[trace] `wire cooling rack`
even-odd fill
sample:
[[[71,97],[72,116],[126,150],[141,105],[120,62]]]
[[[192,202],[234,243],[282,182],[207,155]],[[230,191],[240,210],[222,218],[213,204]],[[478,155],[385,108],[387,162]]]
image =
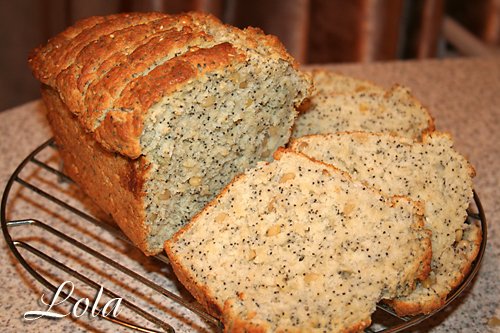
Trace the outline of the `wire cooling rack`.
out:
[[[169,267],[168,258],[162,254],[152,258],[144,256],[134,249],[130,242],[120,230],[89,203],[67,176],[60,171],[57,148],[52,140],[48,140],[27,156],[14,172],[7,183],[1,202],[1,220],[3,234],[10,249],[21,265],[41,284],[55,294],[59,283],[68,277],[80,283],[89,300],[102,286],[104,300],[95,299],[88,307],[102,308],[105,301],[114,298],[122,298],[121,306],[127,309],[115,317],[98,314],[101,318],[130,329],[142,332],[161,332],[192,331],[219,332],[224,329],[218,320],[205,312],[177,282]],[[411,317],[400,317],[388,306],[379,304],[373,318],[373,323],[365,332],[398,332],[422,322],[447,306],[465,290],[477,273],[486,247],[487,227],[484,212],[476,192],[468,212],[467,223],[480,224],[482,232],[482,241],[478,255],[464,281],[450,293],[444,306],[431,314]],[[31,216],[18,218],[21,213],[14,202],[23,197],[27,202]],[[60,294],[73,304],[86,309],[72,293],[63,290]]]

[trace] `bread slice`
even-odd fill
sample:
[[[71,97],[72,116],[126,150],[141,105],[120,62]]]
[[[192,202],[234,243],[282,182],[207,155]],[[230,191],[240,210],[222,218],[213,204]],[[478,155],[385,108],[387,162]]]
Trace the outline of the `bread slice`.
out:
[[[319,96],[325,95],[346,94],[352,94],[362,92],[368,93],[369,92],[376,92],[381,93],[386,92],[384,88],[372,82],[364,80],[341,74],[331,70],[325,69],[314,69],[309,72],[312,77],[314,85],[314,95]]]
[[[421,103],[412,96],[408,88],[396,85],[387,91],[370,83],[334,74],[330,75],[323,71],[312,77],[316,91],[309,101],[306,112],[301,112],[295,124],[293,138],[313,134],[321,134],[350,131],[386,132],[420,140],[422,134],[433,130],[434,126],[432,118],[426,109]]]
[[[467,216],[466,210],[472,198],[472,179],[475,171],[465,158],[454,150],[451,138],[446,134],[435,132],[424,137],[422,143],[415,143],[409,139],[382,134],[356,133],[344,133],[304,137],[292,142],[291,148],[321,161],[334,165],[342,170],[351,174],[354,179],[361,181],[390,195],[402,195],[424,202],[426,226],[432,231],[432,270],[429,279],[420,284],[411,295],[393,300],[392,304],[398,313],[402,315],[432,312],[443,304],[449,292],[461,282],[478,252],[481,239],[480,227],[465,223]]]
[[[274,150],[288,141],[298,106],[311,90],[311,83],[277,39],[252,28],[241,30],[223,24],[213,16],[199,13],[172,15],[157,13],[133,13],[89,18],[78,23],[33,52],[29,60],[34,74],[43,83],[44,100],[49,112],[49,118],[68,173],[103,210],[110,213],[130,239],[147,254],[155,254],[163,250],[163,243],[209,201],[237,174],[261,160],[271,160]],[[86,142],[91,149],[80,150],[81,142]],[[66,120],[76,124],[64,125]],[[63,115],[57,109],[70,114]]]
[[[178,278],[208,311],[221,319],[227,332],[352,332],[361,330],[370,324],[370,316],[379,300],[410,293],[417,279],[424,279],[428,274],[431,252],[429,233],[424,229],[419,205],[404,198],[386,197],[360,183],[352,181],[348,175],[328,165],[316,162],[300,154],[279,150],[275,155],[276,160],[268,164],[262,163],[238,177],[184,228],[164,245]]]

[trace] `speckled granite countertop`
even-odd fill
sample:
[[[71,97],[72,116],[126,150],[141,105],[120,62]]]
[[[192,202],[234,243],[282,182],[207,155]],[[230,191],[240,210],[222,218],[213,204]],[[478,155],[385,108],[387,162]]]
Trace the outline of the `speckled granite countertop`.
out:
[[[435,117],[437,128],[451,133],[456,141],[455,148],[468,157],[476,169],[475,188],[482,201],[488,222],[489,234],[485,257],[478,275],[469,288],[445,310],[415,327],[411,332],[499,332],[500,327],[496,318],[500,318],[500,153],[500,58],[481,59],[477,58],[410,62],[377,63],[366,65],[339,65],[332,67],[343,73],[370,80],[385,86],[398,83],[408,86]],[[0,254],[1,263],[0,270],[0,323],[3,332],[96,332],[127,331],[103,320],[91,319],[85,316],[78,319],[68,317],[56,320],[39,319],[29,322],[23,320],[23,313],[32,310],[47,310],[40,302],[41,295],[48,292],[24,270],[8,249],[2,236]],[[8,208],[8,219],[35,218],[49,222],[54,226],[68,233],[86,237],[84,241],[101,252],[127,265],[161,285],[177,291],[178,285],[172,281],[171,273],[164,264],[143,257],[134,249],[104,232],[100,231],[25,189],[15,185],[11,192]],[[188,312],[182,310],[164,298],[131,282],[121,275],[73,250],[63,242],[55,240],[34,227],[19,227],[11,232],[50,253],[63,254],[60,260],[74,264],[78,270],[85,271],[99,283],[103,279],[112,279],[119,289],[132,293],[134,298],[143,308],[170,322],[179,332],[204,331],[210,333],[213,329]],[[3,190],[8,179],[16,167],[29,152],[51,136],[40,102],[36,101],[0,113],[0,188]],[[91,204],[70,185],[57,183],[38,167],[31,167],[22,175],[25,179],[58,194],[67,197],[67,201],[87,211],[96,212]],[[56,283],[68,279],[34,258],[32,263],[52,277]],[[54,154],[50,149],[39,158],[54,164]],[[75,293],[85,291],[75,282]],[[59,307],[59,311],[67,312],[71,308]]]

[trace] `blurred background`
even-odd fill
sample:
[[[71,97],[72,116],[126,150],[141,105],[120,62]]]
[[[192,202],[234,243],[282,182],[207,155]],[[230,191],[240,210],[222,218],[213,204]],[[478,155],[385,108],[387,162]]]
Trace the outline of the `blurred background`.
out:
[[[0,0],[0,44],[2,48],[0,55],[0,111],[40,97],[39,86],[31,74],[26,61],[31,49],[41,44],[79,19],[90,16],[133,11],[159,11],[169,13],[197,10],[212,13],[225,22],[240,27],[252,26],[259,27],[267,33],[278,36],[291,54],[303,64],[385,61],[399,59],[417,59],[462,56],[484,56],[499,55],[500,35],[500,0],[268,0],[19,0]]]

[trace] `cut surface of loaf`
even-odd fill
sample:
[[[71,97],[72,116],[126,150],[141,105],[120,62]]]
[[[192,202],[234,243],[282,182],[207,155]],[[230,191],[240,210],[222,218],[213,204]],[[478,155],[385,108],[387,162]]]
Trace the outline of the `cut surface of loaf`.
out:
[[[91,18],[81,21],[33,52],[30,62],[34,75],[44,84],[46,104],[62,105],[89,137],[105,149],[96,151],[96,157],[74,162],[82,164],[69,168],[78,184],[92,176],[92,160],[113,161],[100,156],[106,151],[130,162],[130,172],[124,177],[112,174],[113,165],[100,167],[101,172],[94,172],[92,183],[101,186],[82,186],[91,197],[99,197],[100,187],[116,183],[136,198],[138,203],[134,212],[128,219],[117,213],[120,203],[109,205],[110,200],[95,200],[103,209],[111,214],[129,237],[148,255],[161,252],[165,241],[236,175],[260,160],[270,159],[275,149],[287,142],[296,113],[295,109],[310,92],[310,79],[298,70],[297,65],[277,39],[252,28],[242,30],[225,25],[212,16],[198,13],[171,15],[156,13],[132,13]],[[60,147],[64,150],[78,143],[80,133],[74,132],[74,141]],[[61,128],[53,126],[56,141],[63,142]],[[122,177],[121,181],[108,182],[109,177]],[[142,162],[140,170],[136,168],[138,158]],[[138,228],[130,229],[129,224],[135,224]]]
[[[313,80],[316,91],[310,99],[308,110],[300,114],[295,124],[293,138],[311,134],[321,134],[351,131],[386,132],[420,140],[423,133],[434,130],[433,120],[424,106],[414,98],[408,88],[397,85],[386,91],[382,88],[368,82],[325,71],[313,72]]]
[[[478,252],[481,239],[480,229],[477,225],[465,223],[467,216],[466,210],[472,198],[472,180],[474,170],[465,158],[454,150],[451,138],[447,134],[437,132],[424,136],[422,143],[415,143],[408,139],[382,134],[372,134],[358,132],[307,136],[294,141],[290,148],[318,160],[331,164],[352,175],[354,179],[359,180],[390,195],[403,195],[424,203],[426,225],[432,232],[432,270],[428,279],[418,285],[415,291],[408,296],[395,299],[391,303],[400,315],[428,313],[442,306],[449,292],[461,282]]]
[[[328,165],[311,160],[303,155],[279,149],[273,162],[260,164],[234,180],[186,226],[164,245],[175,272],[184,285],[209,312],[221,319],[227,332],[357,332],[370,325],[370,316],[379,300],[407,294],[413,289],[416,279],[424,279],[428,275],[431,253],[429,232],[424,227],[419,205],[407,199],[383,196],[360,183],[352,181],[348,175]]]

